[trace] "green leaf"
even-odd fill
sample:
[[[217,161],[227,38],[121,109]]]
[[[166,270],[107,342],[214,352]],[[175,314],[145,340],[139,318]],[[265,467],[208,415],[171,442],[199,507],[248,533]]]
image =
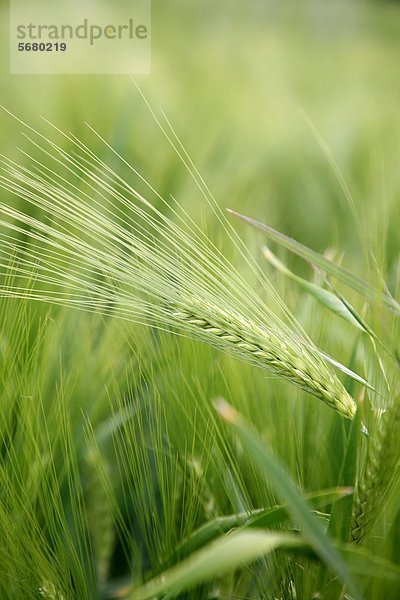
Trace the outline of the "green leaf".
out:
[[[368,333],[374,340],[377,340],[377,336],[365,320],[346,299],[333,285],[330,281],[326,280],[328,287],[333,290],[334,294],[343,304],[356,321],[361,329]]]
[[[287,520],[289,516],[287,508],[284,504],[267,509],[258,509],[243,513],[224,516],[220,516],[213,520],[203,525],[195,531],[176,548],[176,555],[181,559],[185,557],[222,534],[230,531],[231,529],[240,527],[255,528],[270,528],[278,525]],[[325,490],[310,494],[306,497],[313,509],[330,505],[353,493],[353,488],[345,487]]]
[[[357,469],[358,446],[361,432],[361,424],[360,409],[358,409],[350,426],[346,448],[341,467],[338,484],[355,486]],[[341,499],[333,505],[328,527],[328,533],[337,539],[346,542],[349,540],[351,524],[353,504],[353,496],[348,496]],[[321,569],[319,580],[319,589],[321,589],[328,583],[328,576],[326,566]],[[340,583],[336,581],[331,583],[331,596],[340,597]],[[337,424],[341,427],[342,423]]]
[[[355,597],[360,598],[360,594],[352,581],[347,567],[318,521],[311,512],[311,508],[308,502],[303,498],[279,461],[270,452],[254,430],[247,423],[225,400],[219,399],[215,404],[219,413],[224,420],[233,426],[246,450],[252,457],[259,470],[265,474],[270,485],[280,499],[286,502],[288,511],[303,529],[307,539],[316,553],[340,578],[342,582],[346,584]]]
[[[256,220],[241,214],[228,208],[229,213],[239,218],[248,224],[261,231],[268,237],[302,258],[321,268],[332,276],[341,281],[365,297],[373,301],[380,300],[386,308],[400,314],[400,306],[393,297],[372,287],[369,284],[346,269],[327,259],[317,252],[313,250],[280,232]]]
[[[242,529],[233,532],[210,543],[181,562],[136,589],[127,581],[109,586],[107,596],[113,598],[129,598],[133,600],[145,600],[154,599],[165,595],[174,596],[197,585],[229,573],[277,549],[289,550],[293,552],[305,554],[309,557],[315,557],[307,543],[298,535],[254,529],[246,530]],[[334,546],[342,559],[346,561],[351,575],[368,579],[375,578],[396,581],[400,581],[400,566],[374,555],[363,547],[346,544]]]
[[[203,582],[211,580],[231,572],[242,566],[252,562],[261,556],[280,548],[290,549],[295,548],[299,549],[303,548],[307,549],[307,545],[299,536],[259,530],[248,530],[246,531],[236,531],[213,542],[142,586],[132,590],[129,596],[132,600],[150,600],[166,594],[175,595]]]
[[[364,578],[374,578],[400,581],[400,566],[378,556],[362,546],[346,544],[338,547],[342,556],[346,561],[352,574]]]
[[[357,381],[370,390],[375,391],[375,388],[365,379],[341,363],[337,361],[333,358],[320,350],[319,351],[320,355],[328,362],[347,376]]]
[[[342,297],[326,290],[301,278],[288,269],[270,250],[267,246],[263,246],[263,253],[266,259],[277,269],[281,272],[297,282],[303,289],[309,293],[330,310],[353,325],[360,330],[374,337],[376,337],[372,331],[362,318],[348,302]],[[364,378],[326,354],[320,351],[321,356],[328,362],[332,364],[349,377],[372,390],[374,389]]]
[[[263,254],[272,266],[295,282],[305,291],[311,295],[326,308],[358,329],[366,333],[368,332],[361,318],[357,319],[355,316],[355,309],[350,310],[349,305],[336,295],[325,289],[300,277],[287,268],[272,252],[267,246],[263,246]]]

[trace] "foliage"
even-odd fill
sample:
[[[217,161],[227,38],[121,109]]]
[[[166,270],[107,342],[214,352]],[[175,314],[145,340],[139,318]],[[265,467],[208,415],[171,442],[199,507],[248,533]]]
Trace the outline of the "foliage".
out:
[[[163,114],[151,113],[131,81],[43,80],[26,104],[26,80],[11,81],[2,102],[29,126],[22,125],[3,111],[1,193],[0,410],[0,598],[11,598],[253,598],[398,598],[400,592],[398,472],[399,358],[399,212],[397,84],[400,19],[396,5],[364,6],[351,1],[340,15],[322,1],[293,10],[283,4],[250,2],[248,14],[234,1],[230,12],[213,7],[214,27],[205,8],[177,2],[154,11],[154,76],[144,85],[152,106],[162,103],[185,145],[181,145]],[[352,422],[308,392],[314,391],[278,368],[265,370],[254,355],[255,322],[289,349],[276,360],[297,371],[299,357],[315,369],[318,385],[332,377],[334,390],[350,400]],[[186,36],[172,39],[165,33],[177,17]],[[251,339],[235,352],[245,328]],[[190,36],[193,53],[178,49]],[[36,118],[43,112],[60,130]],[[184,147],[190,147],[201,176]],[[296,111],[299,103],[310,118]]]

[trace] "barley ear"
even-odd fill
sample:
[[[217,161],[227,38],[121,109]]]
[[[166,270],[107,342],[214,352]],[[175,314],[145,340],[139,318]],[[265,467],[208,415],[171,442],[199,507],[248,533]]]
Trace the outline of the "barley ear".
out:
[[[174,308],[171,313],[175,319],[191,329],[194,335],[213,345],[229,351],[245,360],[271,372],[281,378],[289,381],[297,387],[315,396],[347,418],[352,419],[356,411],[356,403],[313,346],[300,339],[292,332],[271,323],[268,327],[261,327],[241,315],[209,304],[202,299],[194,297],[186,300],[182,306]]]
[[[351,541],[355,543],[361,543],[367,536],[384,506],[392,487],[393,473],[400,456],[400,439],[398,434],[400,426],[400,396],[394,400],[385,413],[378,417],[377,426],[371,433],[364,471],[357,485],[351,532]]]

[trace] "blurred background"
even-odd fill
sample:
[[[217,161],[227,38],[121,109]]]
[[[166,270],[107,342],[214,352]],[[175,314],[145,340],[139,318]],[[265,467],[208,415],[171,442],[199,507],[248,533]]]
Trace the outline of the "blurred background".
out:
[[[172,1],[166,2],[152,1],[152,74],[136,78],[153,109],[163,108],[222,207],[231,206],[272,225],[321,251],[331,244],[338,245],[349,254],[349,261],[356,260],[359,242],[346,200],[320,145],[327,146],[346,181],[373,240],[380,239],[388,221],[388,250],[396,245],[400,186],[398,171],[400,121],[398,117],[400,90],[399,52],[400,48],[400,4],[393,2],[338,1],[334,3],[320,0],[300,2],[257,1],[221,3]],[[8,2],[1,1],[1,103],[32,125],[37,125],[41,114],[61,128],[96,143],[83,124],[88,121],[161,191],[172,194],[193,211],[202,210],[187,174],[174,157],[129,77],[117,76],[17,76],[8,74]],[[20,143],[18,123],[0,113],[1,150],[9,156],[15,154],[15,147]],[[104,146],[93,149],[104,154]]]

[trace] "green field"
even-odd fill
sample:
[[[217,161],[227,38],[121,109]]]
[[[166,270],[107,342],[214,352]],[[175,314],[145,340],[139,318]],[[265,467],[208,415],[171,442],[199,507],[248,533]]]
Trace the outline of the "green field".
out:
[[[25,76],[8,74],[8,7],[0,1],[1,42],[0,123],[0,598],[71,600],[126,598],[237,599],[397,599],[400,594],[400,379],[399,375],[400,221],[400,6],[397,2],[328,1],[220,3],[152,2],[152,73],[148,76]],[[225,209],[255,219],[253,227]],[[338,361],[335,367],[319,351]]]

